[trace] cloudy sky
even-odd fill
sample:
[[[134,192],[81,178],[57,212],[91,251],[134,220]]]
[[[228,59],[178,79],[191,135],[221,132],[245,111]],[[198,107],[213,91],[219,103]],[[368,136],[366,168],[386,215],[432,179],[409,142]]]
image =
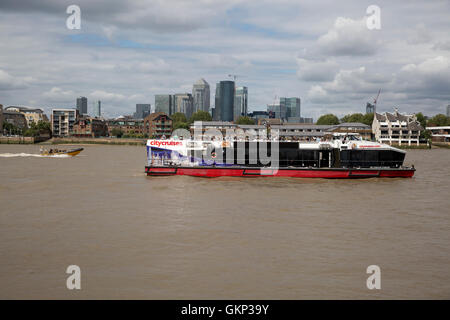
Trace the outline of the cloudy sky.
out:
[[[249,87],[249,110],[263,110],[279,96],[299,96],[302,100],[302,116],[315,117],[324,113],[334,113],[340,116],[354,112],[364,112],[366,101],[372,101],[381,87],[378,111],[390,111],[397,107],[403,112],[424,112],[428,115],[445,112],[445,106],[450,103],[450,0],[413,1],[359,0],[355,1],[289,0],[226,0],[155,0],[141,1],[119,0],[0,0],[0,103],[4,105],[25,105],[42,107],[48,112],[54,107],[74,107],[76,96],[88,96],[90,110],[92,101],[100,99],[105,116],[114,116],[133,113],[136,103],[154,103],[154,94],[190,92],[195,81],[203,76],[211,85],[212,101],[216,81],[229,79],[227,74],[238,74],[237,84]],[[76,3],[81,9],[81,30],[71,30],[66,27],[66,7]],[[378,5],[381,9],[381,30],[368,30],[366,23],[368,5]]]

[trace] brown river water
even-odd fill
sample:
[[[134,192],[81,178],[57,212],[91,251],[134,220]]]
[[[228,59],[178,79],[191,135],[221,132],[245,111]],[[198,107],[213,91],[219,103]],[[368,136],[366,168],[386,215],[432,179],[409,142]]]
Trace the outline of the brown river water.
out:
[[[91,145],[74,158],[43,158],[30,155],[38,153],[39,146],[13,145],[0,145],[0,298],[127,299],[374,299],[450,298],[450,149],[408,150],[406,163],[415,165],[417,171],[414,178],[339,180],[284,178],[199,178],[183,176],[163,177],[146,177],[143,172],[146,161],[145,147]],[[81,290],[67,290],[66,285],[66,267],[77,264],[81,269]],[[374,264],[381,268],[381,290],[368,290],[366,268]]]

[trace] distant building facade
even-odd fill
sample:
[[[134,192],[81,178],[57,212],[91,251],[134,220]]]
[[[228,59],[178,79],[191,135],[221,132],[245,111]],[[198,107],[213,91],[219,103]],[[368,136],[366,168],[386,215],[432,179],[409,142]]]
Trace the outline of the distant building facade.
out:
[[[25,117],[27,124],[28,127],[30,127],[32,123],[37,123],[40,121],[48,121],[48,117],[45,114],[43,110],[39,108],[35,108],[20,106],[10,106],[4,109],[7,111],[10,111],[22,113]]]
[[[280,97],[280,105],[284,105],[286,110],[286,118],[292,117],[293,118],[300,118],[301,116],[301,99],[297,97],[285,98],[287,97]]]
[[[86,97],[78,97],[76,101],[76,108],[78,112],[79,115],[83,115],[88,113],[88,101]]]
[[[135,119],[143,119],[151,113],[151,104],[136,104],[136,111],[133,116],[134,116]]]
[[[375,112],[375,106],[372,104],[368,102],[367,101],[366,108],[366,114],[373,113]]]
[[[269,113],[269,117],[272,117],[278,119],[282,119],[282,120],[286,119],[286,114],[287,116],[286,109],[286,105],[278,102],[277,103],[269,104],[267,106],[267,112]]]
[[[105,121],[100,119],[87,116],[80,116],[74,123],[73,131],[72,135],[76,137],[104,137],[108,135],[108,129],[107,125]]]
[[[113,136],[112,132],[115,128],[119,130],[124,134],[145,134],[144,125],[143,127],[144,119],[135,119],[130,116],[121,116],[114,119],[110,119],[106,121],[108,133],[109,136]]]
[[[243,116],[247,116],[248,112],[248,88],[244,86],[240,87],[235,88],[234,108],[233,115],[233,119],[234,121],[238,120],[239,117]]]
[[[95,103],[94,108],[94,117],[96,117],[100,118],[101,116],[101,101],[99,100]]]
[[[78,109],[52,109],[51,120],[52,135],[58,137],[64,137],[69,136],[73,134],[74,125],[77,119],[78,115]]]
[[[160,138],[165,137],[167,138],[171,136],[173,127],[173,122],[169,115],[162,112],[156,112],[147,116],[144,120],[144,130],[147,135],[151,138]]]
[[[194,82],[192,94],[193,98],[193,112],[202,111],[209,112],[210,106],[210,87],[208,83],[202,78],[195,83]]]
[[[155,113],[162,112],[168,115],[172,115],[174,113],[175,107],[175,96],[170,94],[159,94],[155,95]]]
[[[3,118],[4,123],[9,123],[21,129],[26,129],[27,127],[27,122],[25,117],[24,114],[20,113],[21,112],[11,111],[7,110],[3,111]]]
[[[450,126],[434,126],[432,127],[426,127],[427,130],[431,131],[432,139],[433,142],[445,142],[450,143]]]
[[[249,113],[248,112],[248,117],[252,118],[253,119],[257,122],[260,119],[268,118],[269,117],[269,113],[266,111],[254,111]]]
[[[420,134],[424,129],[417,120],[415,115],[408,115],[402,114],[397,111],[393,113],[386,112],[383,114],[375,113],[374,119],[372,125],[372,130],[376,140],[381,143],[402,145],[403,144],[409,144],[407,145],[415,144],[419,145],[419,140]]]
[[[174,95],[175,107],[173,111],[172,109],[172,114],[178,112],[185,114],[188,119],[192,116],[194,107],[194,101],[192,95],[188,93],[183,93],[181,94],[176,94]]]
[[[221,81],[216,84],[215,108],[214,113],[214,120],[219,121],[233,121],[235,88],[235,81]]]

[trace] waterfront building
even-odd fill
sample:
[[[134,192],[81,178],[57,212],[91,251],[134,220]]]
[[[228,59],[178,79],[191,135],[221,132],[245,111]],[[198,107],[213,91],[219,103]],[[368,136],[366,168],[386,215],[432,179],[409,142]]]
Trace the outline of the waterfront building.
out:
[[[134,116],[135,119],[143,119],[148,116],[151,112],[151,104],[136,104],[136,111],[133,116]]]
[[[445,142],[450,143],[450,126],[434,126],[432,127],[426,127],[427,130],[431,131],[432,139],[433,142]]]
[[[192,95],[188,93],[179,93],[181,94],[176,94],[174,95],[175,107],[173,111],[172,109],[172,114],[176,112],[179,112],[185,114],[187,119],[189,119],[192,115],[193,114],[194,102]]]
[[[162,137],[168,138],[171,136],[173,127],[173,122],[169,115],[165,113],[161,112],[156,112],[147,116],[144,120],[144,129],[146,134],[151,138],[164,138]]]
[[[32,123],[37,123],[40,121],[48,121],[48,117],[47,117],[42,109],[38,108],[34,108],[22,106],[10,106],[4,109],[7,111],[11,111],[21,113],[25,116],[26,122],[28,127],[30,127]]]
[[[76,101],[76,109],[78,110],[78,114],[81,115],[87,114],[88,113],[88,109],[87,105],[88,101],[86,97],[78,97]]]
[[[287,120],[288,123],[308,123],[312,124],[313,122],[313,118],[297,117],[288,117]]]
[[[266,125],[246,125],[236,124],[232,122],[226,121],[195,121],[190,127],[191,135],[193,136],[196,134],[203,134],[209,129],[213,129],[219,131],[223,137],[226,137],[227,131],[237,133],[237,132],[233,130],[236,130],[240,129],[244,133],[252,132],[254,134],[258,133],[258,130],[266,130]]]
[[[234,106],[233,117],[233,121],[237,121],[239,117],[243,116],[247,116],[248,110],[248,88],[244,86],[242,87],[237,87],[235,90]]]
[[[76,137],[106,137],[108,134],[108,129],[107,125],[105,121],[101,119],[88,116],[84,115],[79,117],[75,122],[73,127],[73,131],[72,135]]]
[[[101,116],[101,101],[99,100],[95,103],[94,108],[94,117],[96,117],[100,118]]]
[[[193,88],[192,94],[193,98],[193,112],[202,111],[209,112],[210,106],[210,86],[203,78],[194,83]]]
[[[145,134],[144,125],[143,127],[144,119],[136,119],[131,116],[121,116],[114,119],[110,119],[106,121],[108,133],[109,136],[113,136],[112,132],[115,128],[119,130],[124,134]]]
[[[21,129],[26,129],[27,127],[27,122],[25,117],[24,114],[20,113],[20,112],[4,110],[3,113],[3,121],[11,124]]]
[[[171,115],[176,112],[175,111],[175,96],[170,94],[159,94],[155,95],[155,113],[162,112],[168,114],[166,115]]]
[[[287,97],[280,97],[280,105],[284,105],[286,112],[286,118],[288,119],[289,117],[296,118],[300,118],[301,116],[301,99],[297,97],[285,98]]]
[[[52,135],[58,137],[65,137],[69,136],[73,134],[73,128],[79,114],[77,109],[64,109],[52,109],[51,120]]]
[[[217,121],[233,121],[234,106],[235,86],[235,81],[221,81],[216,84],[215,109],[214,116],[216,117],[212,118]]]
[[[376,141],[392,145],[393,144],[397,144],[399,145],[406,144],[410,145],[415,144],[419,145],[420,132],[424,130],[424,129],[417,120],[415,115],[400,114],[397,110],[393,113],[386,112],[383,114],[376,113],[372,125],[372,131],[375,137]]]

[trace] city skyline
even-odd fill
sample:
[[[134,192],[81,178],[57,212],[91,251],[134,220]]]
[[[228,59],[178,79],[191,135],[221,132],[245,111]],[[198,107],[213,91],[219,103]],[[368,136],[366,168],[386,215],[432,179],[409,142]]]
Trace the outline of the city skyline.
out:
[[[319,114],[332,113],[342,116],[349,113],[362,112],[367,102],[372,102],[380,87],[382,91],[377,107],[380,112],[392,110],[394,106],[409,113],[421,111],[429,115],[443,113],[450,100],[450,23],[447,16],[450,4],[442,1],[416,2],[406,7],[386,1],[378,1],[377,5],[381,8],[381,30],[369,30],[365,24],[367,4],[354,1],[342,5],[327,1],[301,3],[285,0],[282,5],[267,1],[197,2],[188,5],[176,0],[162,4],[152,1],[139,5],[123,0],[122,5],[78,1],[82,14],[81,30],[70,30],[65,27],[67,2],[47,0],[44,5],[36,5],[31,1],[1,1],[0,38],[7,46],[2,47],[0,67],[0,88],[3,105],[24,105],[43,108],[48,115],[51,108],[73,106],[73,97],[85,96],[94,101],[101,100],[104,106],[102,112],[109,117],[130,113],[135,104],[154,100],[155,94],[163,92],[191,92],[193,81],[202,77],[212,84],[226,79],[228,74],[238,74],[235,85],[249,87],[251,95],[248,111],[261,110],[276,96],[301,96],[303,116],[317,118]],[[33,13],[33,20],[29,19],[28,13]],[[212,89],[211,100],[216,99]]]

